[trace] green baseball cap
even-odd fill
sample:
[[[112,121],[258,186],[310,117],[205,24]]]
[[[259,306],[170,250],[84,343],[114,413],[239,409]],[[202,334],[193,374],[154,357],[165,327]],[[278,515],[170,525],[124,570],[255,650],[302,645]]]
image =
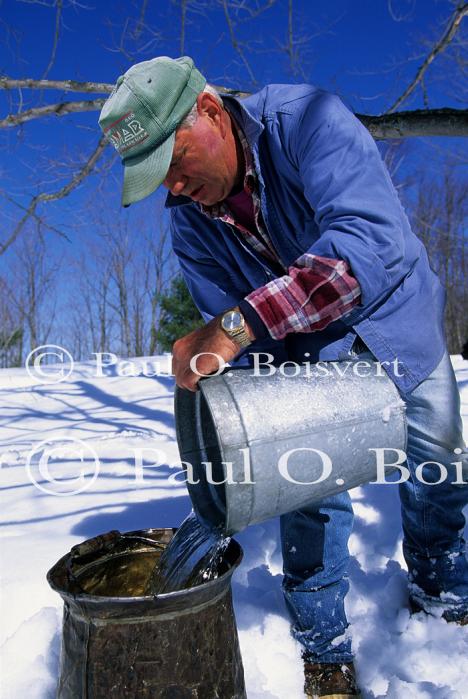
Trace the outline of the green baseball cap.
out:
[[[121,156],[124,167],[124,179],[122,205],[127,206],[144,198],[156,190],[165,179],[171,162],[175,139],[175,131],[194,105],[198,96],[206,86],[206,80],[195,67],[192,59],[186,56],[175,59],[163,56],[133,65],[124,75],[119,77],[111,94],[104,104],[99,119],[99,125]]]

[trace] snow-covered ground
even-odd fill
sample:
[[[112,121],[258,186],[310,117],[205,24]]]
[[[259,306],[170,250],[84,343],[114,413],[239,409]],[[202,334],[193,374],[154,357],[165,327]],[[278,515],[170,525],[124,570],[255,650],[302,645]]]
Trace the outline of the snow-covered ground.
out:
[[[60,645],[61,599],[46,584],[46,571],[77,542],[112,529],[128,530],[178,525],[191,508],[184,485],[169,466],[178,459],[173,412],[173,378],[160,374],[168,364],[163,357],[156,376],[123,377],[111,366],[99,377],[92,363],[80,363],[65,382],[42,384],[21,369],[0,371],[1,414],[0,418],[1,508],[2,619],[1,634],[1,699],[50,699],[55,696]],[[347,607],[353,634],[357,670],[364,699],[466,699],[468,695],[468,630],[421,614],[408,616],[397,487],[377,485],[354,489],[356,521],[350,547],[354,555]],[[234,576],[233,591],[249,699],[298,699],[303,697],[299,648],[289,635],[289,624],[281,593],[281,557],[277,521],[272,520],[248,529],[236,537],[244,549],[244,561]],[[468,431],[468,363],[456,355],[453,360],[461,393],[466,435]],[[40,457],[54,449],[46,470]]]

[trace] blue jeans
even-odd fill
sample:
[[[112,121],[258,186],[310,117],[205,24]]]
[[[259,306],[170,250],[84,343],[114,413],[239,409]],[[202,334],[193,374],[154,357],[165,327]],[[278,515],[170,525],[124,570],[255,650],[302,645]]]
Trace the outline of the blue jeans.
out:
[[[466,522],[461,510],[468,502],[468,485],[452,485],[457,476],[452,462],[464,461],[464,481],[468,481],[468,452],[464,449],[458,387],[447,352],[433,373],[409,395],[404,396],[408,428],[407,460],[406,465],[411,474],[409,479],[399,485],[403,528],[403,552],[409,569],[410,594],[427,612],[436,608],[448,618],[457,619],[468,613],[468,567],[462,534]],[[293,621],[292,632],[311,658],[323,662],[346,662],[352,659],[351,643],[344,607],[344,599],[349,587],[347,576],[348,552],[348,539],[352,529],[353,513],[349,494],[344,492],[298,511],[282,515],[280,521],[284,571],[283,589],[286,603]],[[434,463],[425,465],[419,480],[415,473],[416,466],[427,461],[444,464],[449,474],[443,483],[435,484],[441,477],[441,468]],[[357,359],[376,360],[370,352],[358,354]],[[455,449],[463,449],[462,455],[453,453]],[[433,484],[425,485],[422,479]]]

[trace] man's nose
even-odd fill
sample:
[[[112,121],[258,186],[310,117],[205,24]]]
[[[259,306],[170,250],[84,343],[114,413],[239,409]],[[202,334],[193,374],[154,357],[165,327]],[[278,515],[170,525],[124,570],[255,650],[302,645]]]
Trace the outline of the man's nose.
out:
[[[165,180],[164,180],[163,184],[175,197],[181,194],[186,184],[186,179],[180,175],[176,175],[171,173],[168,173]]]

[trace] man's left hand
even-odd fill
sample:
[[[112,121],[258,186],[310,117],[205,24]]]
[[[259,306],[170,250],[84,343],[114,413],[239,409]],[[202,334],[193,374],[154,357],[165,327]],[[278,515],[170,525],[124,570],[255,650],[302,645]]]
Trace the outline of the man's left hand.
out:
[[[214,318],[205,326],[192,332],[176,341],[173,346],[172,371],[178,386],[196,392],[198,381],[204,376],[217,372],[222,366],[221,358],[225,363],[231,361],[239,352],[241,348],[220,326],[220,316]],[[202,355],[196,357],[193,362],[195,373],[190,366],[190,362],[197,355]]]

